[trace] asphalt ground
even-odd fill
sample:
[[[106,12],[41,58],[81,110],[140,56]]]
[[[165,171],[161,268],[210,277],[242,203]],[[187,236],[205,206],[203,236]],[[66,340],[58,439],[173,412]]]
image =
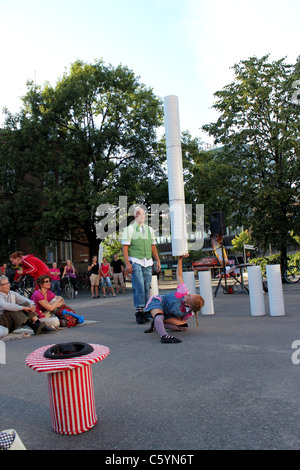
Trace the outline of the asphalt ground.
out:
[[[56,333],[28,337],[5,342],[6,364],[0,364],[0,431],[12,428],[16,430],[27,450],[102,450],[101,455],[122,455],[121,451],[150,451],[156,455],[182,452],[191,455],[200,450],[300,450],[299,364],[293,364],[292,355],[300,357],[292,346],[293,342],[300,339],[299,304],[300,284],[283,286],[285,316],[270,317],[268,293],[264,295],[267,315],[258,317],[251,316],[250,297],[244,294],[226,295],[220,290],[214,301],[215,315],[199,315],[199,327],[193,317],[189,322],[188,331],[175,334],[183,341],[179,344],[161,344],[157,333],[143,334],[148,325],[136,324],[131,292],[113,297],[90,299],[90,292],[80,292],[74,300],[66,302],[89,323],[82,326],[62,329]],[[74,436],[61,435],[52,430],[46,374],[35,372],[25,364],[26,357],[41,346],[72,341],[80,341],[108,346],[111,352],[106,359],[92,366],[95,400],[98,422],[90,431]],[[173,286],[160,286],[160,293],[168,292]]]

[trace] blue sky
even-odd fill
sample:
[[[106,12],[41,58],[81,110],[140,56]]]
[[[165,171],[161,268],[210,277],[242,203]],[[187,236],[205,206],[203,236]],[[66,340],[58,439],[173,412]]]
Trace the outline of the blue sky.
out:
[[[217,113],[211,109],[214,100],[213,93],[229,83],[233,77],[231,68],[234,63],[254,55],[260,57],[269,52],[273,61],[285,57],[288,63],[294,63],[300,54],[299,35],[300,1],[294,0],[172,0],[0,0],[0,36],[1,40],[0,111],[5,106],[14,113],[21,107],[20,97],[26,93],[26,80],[32,79],[42,86],[46,80],[53,85],[76,58],[88,63],[100,58],[116,67],[120,63],[129,67],[145,85],[151,87],[158,96],[177,95],[179,100],[181,130],[189,130],[194,137],[200,137],[209,143],[209,138],[200,130],[201,126],[217,119]],[[3,114],[0,121],[3,125]]]

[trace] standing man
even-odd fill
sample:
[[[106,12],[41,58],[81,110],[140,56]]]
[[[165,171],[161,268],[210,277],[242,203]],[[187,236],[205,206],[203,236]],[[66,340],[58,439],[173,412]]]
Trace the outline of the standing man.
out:
[[[145,219],[145,211],[139,207],[134,212],[135,221],[124,229],[122,241],[124,258],[127,272],[132,275],[133,300],[136,311],[135,315],[137,323],[144,324],[147,320],[144,311],[144,309],[148,301],[152,277],[152,266],[153,264],[152,255],[157,262],[157,271],[160,271],[160,262],[155,243],[156,243],[153,229],[144,223]]]
[[[111,263],[111,268],[114,280],[117,295],[119,292],[119,283],[121,287],[124,295],[125,293],[124,272],[124,265],[123,261],[119,258],[118,260],[118,254],[114,254],[114,258],[112,262]]]
[[[61,274],[60,270],[57,266],[57,262],[53,262],[52,266],[54,266],[50,269],[51,277],[51,288],[52,292],[56,293],[57,296],[61,296],[61,292],[60,279]]]

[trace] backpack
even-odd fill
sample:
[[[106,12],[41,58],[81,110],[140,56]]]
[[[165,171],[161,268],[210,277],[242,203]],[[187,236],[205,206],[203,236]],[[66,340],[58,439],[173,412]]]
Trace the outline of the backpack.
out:
[[[75,311],[71,308],[65,305],[62,305],[56,312],[55,310],[55,314],[59,319],[61,328],[62,327],[72,327],[76,326],[79,322],[77,318],[71,315],[66,314],[62,314],[63,311],[66,310],[75,314]]]

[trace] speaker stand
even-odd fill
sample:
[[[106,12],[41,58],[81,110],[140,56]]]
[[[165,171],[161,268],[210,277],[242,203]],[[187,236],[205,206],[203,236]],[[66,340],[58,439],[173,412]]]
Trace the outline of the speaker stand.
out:
[[[222,240],[221,244],[222,256],[222,268],[220,273],[220,277],[214,296],[216,297],[218,293],[220,286],[222,286],[223,290],[223,292],[228,293],[227,280],[226,272],[225,257],[225,249]],[[224,274],[224,281],[225,285],[222,284],[222,278]]]

